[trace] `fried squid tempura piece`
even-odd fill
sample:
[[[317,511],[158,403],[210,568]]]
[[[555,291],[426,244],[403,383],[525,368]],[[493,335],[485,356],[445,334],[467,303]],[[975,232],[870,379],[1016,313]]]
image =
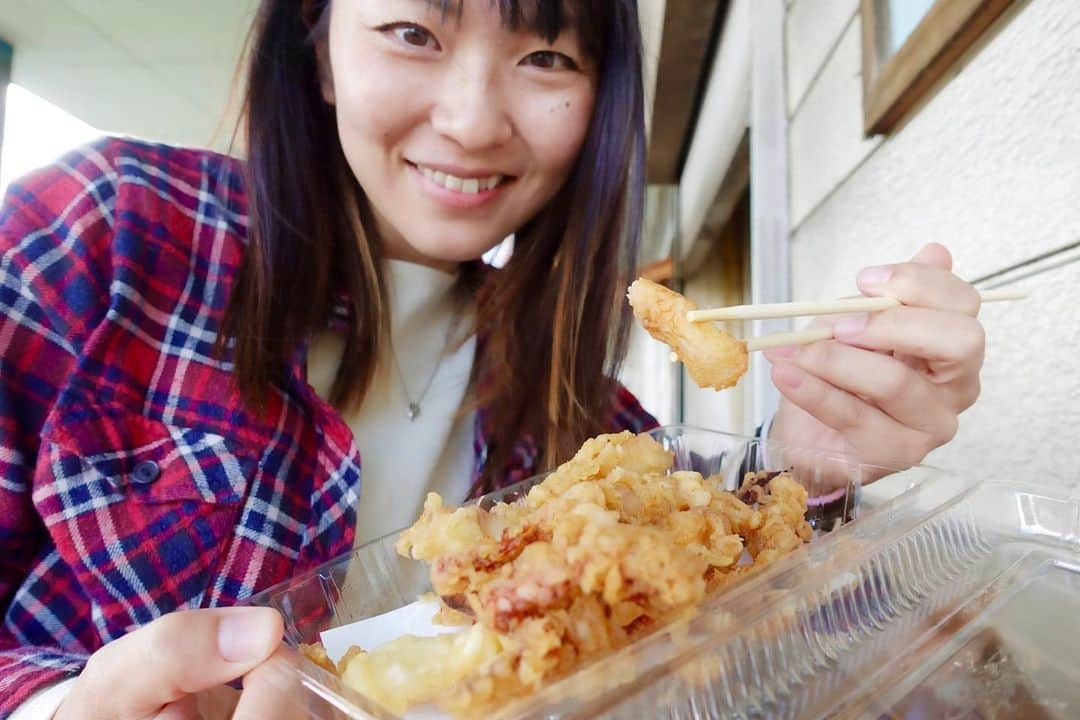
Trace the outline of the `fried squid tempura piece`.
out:
[[[627,295],[635,315],[644,329],[653,337],[669,345],[686,367],[690,375],[701,388],[709,387],[719,390],[735,385],[747,369],[748,353],[744,342],[734,339],[727,333],[710,323],[690,323],[686,317],[688,311],[696,309],[696,305],[689,299],[650,280],[639,278],[630,287]]]
[[[396,714],[402,714],[414,705],[438,701],[469,676],[492,664],[504,650],[499,635],[480,625],[475,625],[461,634],[419,638],[411,635],[403,636],[369,652],[356,652],[341,663],[341,677],[351,687],[375,700]]]
[[[395,547],[401,555],[430,563],[433,589],[446,600],[462,595],[469,587],[477,585],[505,563],[513,561],[529,543],[544,539],[537,525],[528,522],[527,509],[514,504],[498,504],[489,512],[474,504],[458,508],[446,507],[438,494],[428,493],[421,518],[402,534]],[[458,597],[455,609],[467,612],[468,603],[465,597]]]
[[[606,434],[587,440],[572,459],[563,464],[542,482],[529,491],[526,503],[531,508],[538,508],[564,493],[573,486],[605,479],[617,469],[625,473],[648,474],[659,474],[665,472],[673,463],[673,455],[648,436],[636,436],[627,432],[620,434]]]
[[[330,659],[324,646],[320,644],[307,644],[301,643],[298,648],[299,652],[317,665],[331,673],[336,674],[337,668],[331,659]]]
[[[812,528],[805,519],[808,495],[806,489],[785,472],[768,481],[767,494],[760,498],[759,509],[764,519],[761,526],[747,534],[747,548],[754,559],[755,567],[766,565],[790,553],[812,537]]]

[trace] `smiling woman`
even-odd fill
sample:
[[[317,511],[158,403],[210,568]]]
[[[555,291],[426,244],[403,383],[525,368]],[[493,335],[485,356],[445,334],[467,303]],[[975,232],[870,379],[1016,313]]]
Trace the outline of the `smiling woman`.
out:
[[[247,114],[252,245],[229,309],[226,328],[237,340],[237,378],[248,397],[256,401],[292,346],[323,326],[336,287],[345,290],[352,314],[330,399],[341,407],[361,401],[374,378],[387,324],[386,288],[379,263],[395,258],[448,271],[464,263],[460,285],[477,298],[475,328],[488,349],[472,374],[482,378],[477,398],[494,428],[482,485],[491,487],[519,437],[530,436],[544,467],[571,453],[581,439],[601,430],[624,346],[629,320],[616,301],[627,285],[640,233],[640,218],[625,208],[641,206],[644,129],[640,47],[634,1],[597,3],[533,0],[454,4],[418,0],[310,2],[301,16],[280,3],[265,4],[254,36]],[[517,238],[515,259],[500,274],[479,273],[473,261],[513,232]]]
[[[172,612],[183,608],[228,605],[412,521],[430,489],[458,501],[533,474],[571,455],[584,439],[604,431],[646,430],[656,422],[614,379],[623,354],[630,316],[621,297],[632,276],[641,223],[645,148],[639,24],[635,0],[474,0],[458,3],[417,0],[262,0],[250,35],[243,120],[244,162],[205,152],[110,137],[16,183],[0,221],[0,553],[13,560],[0,571],[7,623],[0,634],[0,680],[20,678],[16,695],[0,692],[1,711],[93,656],[56,715],[58,719],[184,712],[195,700],[174,688],[208,689],[249,672],[281,638],[280,626],[264,618]],[[119,669],[183,640],[182,661],[199,675],[180,677],[168,655],[139,688]],[[515,251],[497,272],[480,259],[511,235]],[[237,716],[272,717],[258,691],[244,694]],[[70,621],[38,623],[44,606]],[[96,698],[110,698],[111,706],[95,715]],[[37,513],[30,492],[49,506]]]
[[[430,490],[456,503],[538,473],[568,458],[590,435],[651,429],[657,423],[616,380],[631,317],[623,295],[632,278],[642,219],[645,148],[640,34],[636,0],[262,0],[250,34],[242,130],[246,159],[120,138],[100,140],[13,184],[0,219],[0,718],[48,684],[78,673],[54,720],[115,720],[196,716],[208,698],[225,699],[220,717],[269,719],[294,716],[267,658],[285,652],[279,615],[226,608],[412,522]],[[904,450],[912,463],[955,430],[956,414],[975,399],[982,353],[977,294],[948,271],[949,253],[933,246],[909,264],[874,268],[861,279],[864,293],[894,295],[907,306],[836,332],[837,341],[817,353],[777,355],[775,377],[786,400],[772,428],[786,442],[815,434],[824,449]],[[510,236],[514,251],[497,271],[481,259]],[[242,677],[244,693],[223,686]]]

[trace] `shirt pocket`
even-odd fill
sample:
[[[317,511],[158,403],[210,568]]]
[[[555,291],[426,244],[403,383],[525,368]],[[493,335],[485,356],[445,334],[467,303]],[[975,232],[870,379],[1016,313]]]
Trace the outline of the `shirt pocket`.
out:
[[[177,426],[143,416],[100,408],[86,408],[55,423],[42,434],[49,445],[51,473],[54,481],[67,485],[96,485],[97,494],[106,494],[143,504],[154,504],[190,501],[219,504],[242,503],[254,463],[247,452],[221,434],[207,429]]]
[[[255,468],[250,452],[214,428],[180,427],[122,409],[66,406],[43,429],[34,482],[33,501],[47,528],[59,556],[79,589],[80,606],[76,614],[91,617],[105,642],[164,613],[183,608],[201,607],[211,601],[210,589],[220,582],[223,564],[237,538],[236,528]]]

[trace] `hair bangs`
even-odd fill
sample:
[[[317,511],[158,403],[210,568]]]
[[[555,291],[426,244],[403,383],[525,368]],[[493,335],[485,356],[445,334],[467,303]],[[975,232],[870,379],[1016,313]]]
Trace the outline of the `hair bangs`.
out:
[[[534,33],[551,44],[563,33],[567,31],[575,32],[583,39],[589,36],[583,26],[591,26],[600,22],[603,18],[591,18],[598,3],[587,0],[488,0],[491,7],[498,8],[502,21],[507,28],[516,32],[525,31]],[[444,17],[453,14],[460,15],[465,0],[428,0],[429,5],[439,8]]]

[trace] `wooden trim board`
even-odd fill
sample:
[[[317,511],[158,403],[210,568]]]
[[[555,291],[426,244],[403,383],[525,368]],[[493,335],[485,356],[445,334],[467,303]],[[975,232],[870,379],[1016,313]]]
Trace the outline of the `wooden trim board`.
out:
[[[877,43],[878,22],[876,0],[861,0],[863,51],[864,129],[866,136],[890,132],[957,60],[1011,4],[1014,0],[937,0],[896,53],[881,64]]]

